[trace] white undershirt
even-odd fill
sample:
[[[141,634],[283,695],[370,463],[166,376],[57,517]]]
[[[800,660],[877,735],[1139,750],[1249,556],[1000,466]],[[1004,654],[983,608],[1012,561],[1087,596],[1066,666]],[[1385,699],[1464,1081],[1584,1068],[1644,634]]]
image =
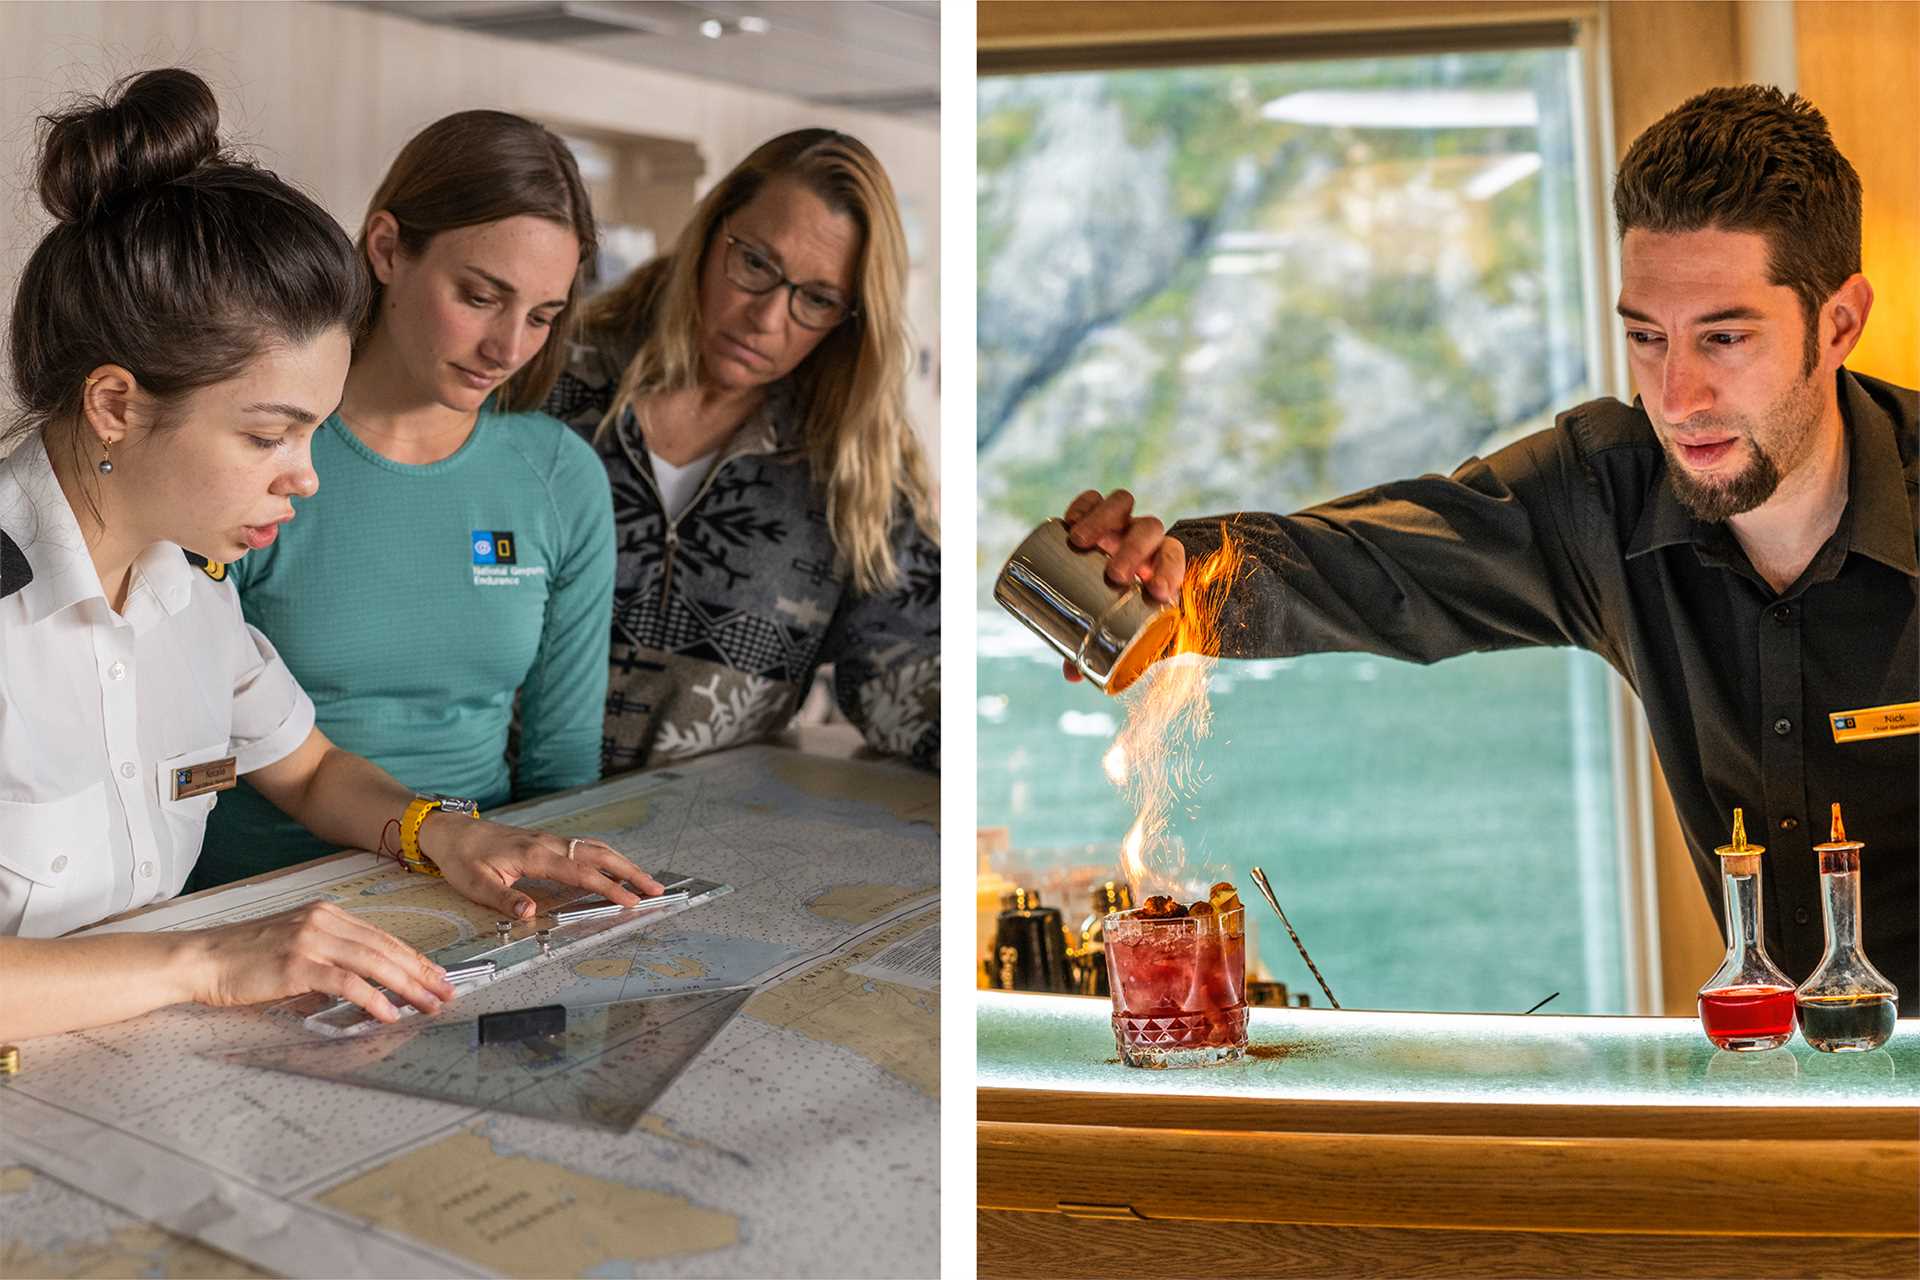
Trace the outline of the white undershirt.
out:
[[[678,466],[668,463],[657,455],[650,455],[650,462],[664,511],[669,520],[677,520],[695,495],[719,453],[717,448]]]

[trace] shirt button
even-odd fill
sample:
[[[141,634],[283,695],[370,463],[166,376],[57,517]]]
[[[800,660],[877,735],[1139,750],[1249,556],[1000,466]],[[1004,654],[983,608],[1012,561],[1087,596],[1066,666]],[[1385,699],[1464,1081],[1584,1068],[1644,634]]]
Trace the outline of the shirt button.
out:
[[[132,762],[124,762],[120,767],[120,773],[124,778],[131,779],[135,777],[137,773],[137,768]]]
[[[107,670],[108,678],[114,681],[118,681],[124,678],[126,674],[126,667],[123,662],[115,661]]]
[[[64,871],[69,861],[67,855],[59,855],[50,863],[50,868],[53,872],[58,873]]]
[[[1804,926],[1809,923],[1810,916],[1806,908],[1800,907],[1795,909],[1793,918],[1796,925]]]
[[[151,878],[154,873],[154,865],[151,861],[141,862],[139,869],[140,875],[145,878]]]
[[[1792,831],[1796,829],[1798,825],[1798,821],[1795,817],[1789,816],[1781,819],[1779,826],[1782,831]]]
[[[1772,728],[1776,735],[1784,737],[1790,733],[1793,727],[1790,719],[1783,717],[1774,721]]]
[[[1782,604],[1773,609],[1773,616],[1776,621],[1782,624],[1790,623],[1793,616],[1793,610],[1791,605]]]

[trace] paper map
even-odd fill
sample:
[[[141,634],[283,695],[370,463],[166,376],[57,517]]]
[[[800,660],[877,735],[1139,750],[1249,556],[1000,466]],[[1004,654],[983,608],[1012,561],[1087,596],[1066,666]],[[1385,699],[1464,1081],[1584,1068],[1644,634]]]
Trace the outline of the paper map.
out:
[[[264,1012],[176,1006],[115,1026],[25,1043],[22,1073],[0,1091],[0,1274],[135,1274],[440,1275],[936,1275],[938,1268],[938,781],[899,766],[828,759],[753,746],[528,807],[511,820],[566,834],[598,834],[644,867],[669,866],[735,886],[733,893],[643,931],[461,997],[443,1019],[553,1002],[574,1006],[746,984],[758,990],[631,1133],[608,1132],[209,1060],[212,1050],[262,1048],[300,1038]],[[203,927],[327,896],[422,948],[492,930],[494,914],[367,854],[322,867],[154,911],[129,923],[147,929]]]

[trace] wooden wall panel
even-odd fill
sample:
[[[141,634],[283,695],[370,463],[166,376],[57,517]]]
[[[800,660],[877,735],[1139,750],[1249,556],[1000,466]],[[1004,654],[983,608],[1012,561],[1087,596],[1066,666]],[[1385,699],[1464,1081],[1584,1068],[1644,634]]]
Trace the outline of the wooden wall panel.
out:
[[[1908,0],[1799,0],[1794,14],[1800,92],[1824,112],[1836,142],[1860,175],[1864,189],[1863,266],[1877,294],[1865,335],[1849,362],[1851,368],[1912,387],[1920,384],[1920,144],[1913,130],[1920,119],[1920,3]]]
[[[1658,900],[1662,1009],[1651,1011],[1670,1016],[1698,1016],[1697,991],[1716,971],[1725,955],[1725,941],[1700,883],[1663,775],[1655,758],[1652,764],[1654,835]]]
[[[1617,0],[1604,6],[1611,87],[1616,162],[1639,133],[1690,96],[1717,85],[1736,83],[1739,78],[1739,47],[1735,4],[1730,0]]]
[[[1641,132],[1687,98],[1708,88],[1739,81],[1740,52],[1736,5],[1730,0],[1615,0],[1602,8],[1612,107],[1614,164]],[[1682,1016],[1695,1014],[1697,986],[1716,968],[1725,946],[1700,887],[1658,763],[1649,751],[1653,806],[1662,1008],[1653,1012]]]

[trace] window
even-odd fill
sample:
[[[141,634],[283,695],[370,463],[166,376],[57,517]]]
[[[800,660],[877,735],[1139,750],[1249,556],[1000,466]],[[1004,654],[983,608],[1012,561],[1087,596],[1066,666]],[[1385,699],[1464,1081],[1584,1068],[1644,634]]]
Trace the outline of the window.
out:
[[[1286,511],[1393,477],[1441,470],[1540,428],[1605,385],[1590,258],[1592,193],[1582,156],[1585,101],[1576,51],[1554,48],[983,78],[979,90],[979,823],[1011,829],[1003,874],[1051,884],[1112,874],[1133,811],[1100,767],[1125,706],[1060,678],[1058,659],[990,601],[993,572],[1019,539],[1083,488],[1126,486],[1165,518],[1247,508]],[[1260,864],[1343,1005],[1517,1013],[1556,990],[1555,1012],[1628,1011],[1622,820],[1614,795],[1616,683],[1599,659],[1568,649],[1473,656],[1423,668],[1355,654],[1219,665],[1212,686],[1214,726],[1199,763],[1208,780],[1178,832],[1196,869],[1210,865],[1252,895],[1246,867]],[[1322,1001],[1272,913],[1250,901],[1263,968]]]

